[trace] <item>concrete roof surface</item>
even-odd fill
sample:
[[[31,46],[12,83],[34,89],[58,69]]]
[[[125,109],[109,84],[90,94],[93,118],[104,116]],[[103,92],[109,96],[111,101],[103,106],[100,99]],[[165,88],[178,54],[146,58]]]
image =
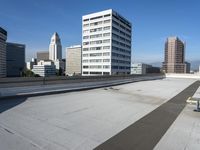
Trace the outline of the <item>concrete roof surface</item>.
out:
[[[34,97],[26,99],[24,98],[10,100],[0,101],[0,149],[7,150],[34,150],[38,149],[47,150],[89,150],[94,148],[144,116],[155,109],[180,92],[194,82],[194,79],[179,79],[167,78],[167,79],[147,81],[138,82],[117,86],[86,91],[76,92],[46,96]],[[177,119],[172,125],[168,131],[154,149],[170,149],[175,149],[179,145],[178,149],[182,149],[185,145],[194,150],[197,149],[197,145],[200,141],[199,128],[199,114],[192,111],[195,106],[187,106]],[[192,146],[194,142],[196,146]]]

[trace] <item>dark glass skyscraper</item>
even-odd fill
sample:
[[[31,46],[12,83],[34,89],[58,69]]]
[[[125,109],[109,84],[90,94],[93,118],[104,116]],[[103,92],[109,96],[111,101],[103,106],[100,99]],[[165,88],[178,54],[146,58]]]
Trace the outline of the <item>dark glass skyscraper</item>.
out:
[[[7,76],[10,77],[17,77],[21,76],[23,71],[24,71],[25,65],[25,45],[21,44],[13,43],[7,43],[6,50],[6,55],[7,67],[6,65],[7,72]]]
[[[4,29],[0,27],[0,77],[6,77],[6,47],[7,33]]]

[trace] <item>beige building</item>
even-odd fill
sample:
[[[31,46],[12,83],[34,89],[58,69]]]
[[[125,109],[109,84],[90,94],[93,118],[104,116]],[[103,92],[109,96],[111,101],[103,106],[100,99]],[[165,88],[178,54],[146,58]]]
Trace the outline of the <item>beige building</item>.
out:
[[[73,46],[66,48],[66,75],[70,75],[68,76],[75,75],[81,75],[81,63],[82,49],[81,45],[75,45],[77,46]]]
[[[39,51],[41,52],[37,52],[37,62],[41,61],[42,60],[46,61],[49,60],[49,52],[47,51]]]
[[[6,47],[7,33],[4,29],[0,27],[0,77],[6,77]]]
[[[166,42],[165,45],[165,55],[163,65],[163,70],[167,73],[186,73],[185,55],[185,44],[177,37],[169,37]]]

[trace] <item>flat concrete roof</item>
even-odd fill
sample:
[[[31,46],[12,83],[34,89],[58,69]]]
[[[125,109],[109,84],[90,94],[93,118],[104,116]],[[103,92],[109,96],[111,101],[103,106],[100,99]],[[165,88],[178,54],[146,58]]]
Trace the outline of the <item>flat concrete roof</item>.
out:
[[[157,150],[161,150],[159,149],[166,150],[191,150],[196,150],[200,149],[200,113],[195,112],[192,110],[194,110],[196,106],[188,104],[183,110],[182,112],[171,126],[166,133],[155,147],[154,149]],[[200,98],[200,88],[198,88],[198,89],[194,95],[194,97],[196,97]]]
[[[167,78],[167,79],[148,81],[137,82],[123,85],[86,91],[77,92],[38,97],[14,99],[10,100],[0,100],[0,145],[3,150],[8,150],[12,149],[19,150],[34,150],[38,149],[53,150],[57,149],[62,150],[72,150],[93,149],[132,124],[175,96],[195,81],[194,79],[179,79]],[[164,136],[155,148],[160,149],[168,149],[169,144],[165,144],[172,141]],[[191,118],[189,115],[185,120],[185,122],[193,120],[194,122],[196,113],[191,112]],[[170,127],[165,135],[168,137],[173,138],[169,133],[171,129]],[[174,123],[181,117],[186,109],[192,106],[187,106]],[[200,135],[196,134],[194,140],[199,139]],[[175,144],[171,144],[172,149],[177,149]],[[183,124],[176,124],[177,129]],[[184,145],[184,139],[179,143]],[[178,139],[174,137],[174,143]],[[189,123],[186,127],[191,125]],[[185,132],[183,130],[179,132]],[[188,132],[192,132],[190,129]]]

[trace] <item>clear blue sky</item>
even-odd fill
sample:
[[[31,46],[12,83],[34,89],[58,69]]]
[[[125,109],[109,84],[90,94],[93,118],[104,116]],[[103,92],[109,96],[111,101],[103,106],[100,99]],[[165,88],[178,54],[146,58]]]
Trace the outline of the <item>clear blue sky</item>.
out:
[[[26,55],[28,59],[35,55],[36,51],[43,50],[48,50],[51,35],[55,32],[59,33],[63,47],[63,51],[65,51],[65,47],[76,44],[81,44],[81,17],[86,14],[111,8],[115,10],[132,22],[133,26],[133,38],[132,42],[133,56],[134,61],[150,62],[163,61],[164,43],[168,36],[178,36],[187,43],[186,54],[186,60],[199,60],[200,52],[200,0],[0,0],[0,26],[4,28],[8,31],[8,41],[22,43],[26,44]]]

